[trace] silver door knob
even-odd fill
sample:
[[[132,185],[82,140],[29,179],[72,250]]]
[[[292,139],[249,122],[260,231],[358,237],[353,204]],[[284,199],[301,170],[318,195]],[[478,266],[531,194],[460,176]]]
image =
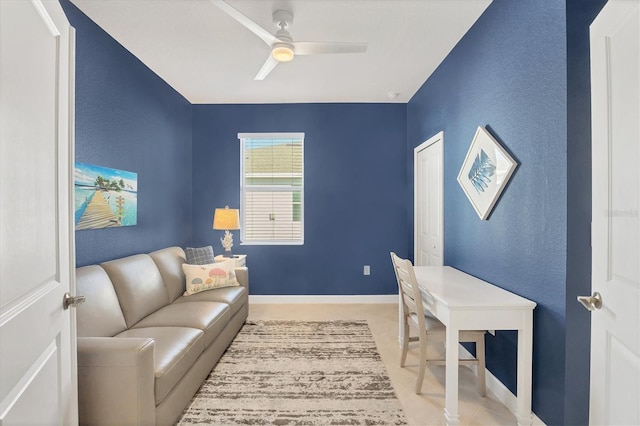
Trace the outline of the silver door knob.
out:
[[[85,296],[77,296],[73,297],[68,292],[64,294],[63,302],[63,306],[65,310],[69,308],[70,307],[76,307],[80,304],[82,303],[86,300]]]
[[[601,309],[602,305],[602,298],[599,292],[594,292],[592,296],[578,296],[577,299],[583,306],[586,309],[590,311],[594,311],[598,309]]]

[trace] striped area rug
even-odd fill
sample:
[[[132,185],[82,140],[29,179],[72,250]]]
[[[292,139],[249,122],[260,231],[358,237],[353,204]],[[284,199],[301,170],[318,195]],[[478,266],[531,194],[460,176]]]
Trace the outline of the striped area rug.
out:
[[[406,424],[406,420],[378,352],[366,321],[326,321],[318,322],[284,321],[254,321],[246,324],[221,359],[178,421],[179,425],[201,424],[222,425],[396,425]]]

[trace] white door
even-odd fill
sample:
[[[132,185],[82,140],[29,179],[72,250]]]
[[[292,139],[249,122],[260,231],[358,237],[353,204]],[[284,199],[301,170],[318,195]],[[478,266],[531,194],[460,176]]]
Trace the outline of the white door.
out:
[[[443,225],[444,198],[443,175],[443,132],[441,131],[418,146],[414,150],[414,264],[418,266],[443,266],[443,259],[444,232]],[[403,302],[399,294],[399,342],[402,342],[404,331],[402,326],[403,320]]]
[[[592,291],[600,293],[602,306],[592,312],[590,411],[590,423],[600,425],[640,425],[640,229],[639,225],[640,183],[640,2],[636,0],[610,0],[591,26],[592,130],[593,183],[592,238]]]
[[[422,266],[443,266],[443,132],[440,132],[414,149],[414,253],[415,265]]]
[[[73,33],[58,1],[0,0],[0,311],[0,424],[48,425],[77,423],[76,359],[74,318],[63,307],[63,295],[69,291],[73,280],[73,243],[70,201],[73,138]]]

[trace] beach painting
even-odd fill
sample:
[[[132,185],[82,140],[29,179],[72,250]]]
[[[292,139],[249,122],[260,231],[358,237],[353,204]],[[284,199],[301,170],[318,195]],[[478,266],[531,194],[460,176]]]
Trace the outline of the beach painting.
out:
[[[75,229],[79,230],[129,226],[135,226],[137,222],[137,173],[82,163],[76,161],[74,177],[75,197]]]

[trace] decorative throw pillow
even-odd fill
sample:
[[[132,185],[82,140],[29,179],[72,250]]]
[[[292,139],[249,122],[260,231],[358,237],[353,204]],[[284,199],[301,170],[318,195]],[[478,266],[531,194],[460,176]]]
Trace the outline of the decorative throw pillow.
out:
[[[183,295],[187,296],[207,290],[231,286],[239,286],[235,273],[235,260],[232,259],[221,262],[202,265],[197,265],[183,264],[182,267],[186,277],[186,291]]]
[[[211,264],[215,262],[214,258],[214,254],[212,246],[205,246],[207,247],[193,248],[189,247],[185,248],[186,262],[187,264],[196,265],[206,265]]]

